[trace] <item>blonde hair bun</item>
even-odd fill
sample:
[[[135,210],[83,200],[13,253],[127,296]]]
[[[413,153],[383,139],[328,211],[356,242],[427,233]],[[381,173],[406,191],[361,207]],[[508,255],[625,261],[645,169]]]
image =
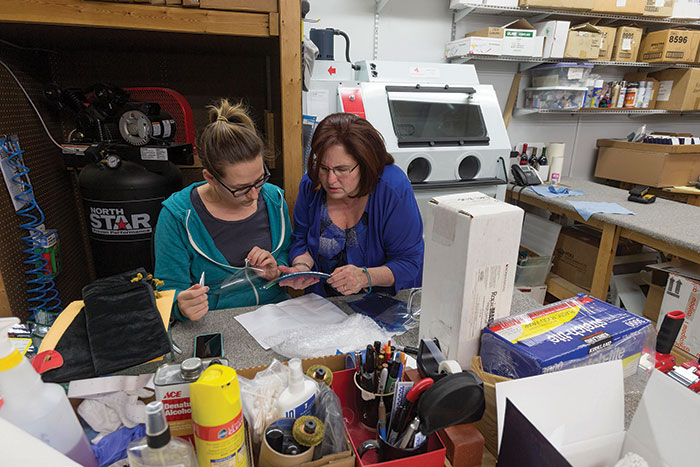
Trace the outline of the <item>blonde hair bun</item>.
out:
[[[254,123],[248,114],[246,106],[243,103],[231,104],[229,100],[223,97],[217,104],[208,106],[209,112],[209,122],[214,123],[222,121],[240,125],[254,132],[256,131]]]

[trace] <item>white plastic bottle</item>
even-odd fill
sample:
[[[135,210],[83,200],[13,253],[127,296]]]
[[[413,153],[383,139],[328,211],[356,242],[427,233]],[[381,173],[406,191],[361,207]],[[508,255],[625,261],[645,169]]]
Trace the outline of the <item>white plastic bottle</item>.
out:
[[[13,346],[8,337],[8,329],[20,321],[16,318],[1,318],[0,323],[0,395],[5,403],[0,408],[0,416],[35,437],[43,441],[81,465],[90,467],[97,466],[97,461],[87,439],[62,387],[56,384],[45,383],[31,365]]]
[[[313,415],[315,411],[315,400],[317,388],[317,383],[305,378],[302,369],[301,360],[297,358],[293,358],[288,362],[289,374],[289,385],[280,395],[277,404],[277,417],[296,418],[306,415]]]
[[[146,416],[146,437],[132,441],[127,448],[128,459],[131,467],[196,467],[197,463],[195,459],[194,451],[191,444],[184,440],[170,435],[170,428],[166,420],[162,402],[150,402],[145,408]]]

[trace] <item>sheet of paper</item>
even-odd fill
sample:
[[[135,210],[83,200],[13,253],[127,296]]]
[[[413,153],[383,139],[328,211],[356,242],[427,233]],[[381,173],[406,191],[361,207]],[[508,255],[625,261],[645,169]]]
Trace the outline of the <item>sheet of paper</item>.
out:
[[[315,294],[309,294],[300,297],[275,304],[265,305],[254,311],[240,315],[235,318],[266,351],[270,348],[265,339],[284,330],[290,330],[313,324],[336,324],[347,318],[346,313],[329,301]]]
[[[329,91],[324,89],[318,89],[316,90],[310,90],[308,94],[308,99],[307,103],[308,105],[307,112],[309,115],[316,116],[318,122],[330,113]]]
[[[506,398],[510,399],[533,424],[573,465],[578,466],[569,456],[567,445],[571,445],[572,457],[587,449],[599,459],[607,459],[618,455],[624,432],[624,394],[622,361],[609,362],[499,383],[496,384],[497,413],[498,423],[498,442],[500,447],[503,430]],[[620,442],[615,445],[615,440]]]
[[[694,448],[700,428],[700,396],[661,372],[654,370],[646,387],[625,439],[622,454],[631,451],[641,455],[650,465],[679,466],[698,465],[697,453]]]
[[[70,381],[68,393],[68,398],[84,398],[113,392],[122,391],[129,393],[135,392],[146,386],[152,378],[153,374],[144,374],[136,376],[129,376],[125,375],[119,376],[111,376]]]

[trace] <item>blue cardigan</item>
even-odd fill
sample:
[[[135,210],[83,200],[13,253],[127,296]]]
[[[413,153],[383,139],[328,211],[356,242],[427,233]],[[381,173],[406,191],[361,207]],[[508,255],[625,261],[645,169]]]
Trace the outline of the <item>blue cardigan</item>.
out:
[[[284,290],[277,285],[267,290],[259,287],[267,282],[263,280],[250,280],[246,288],[219,295],[213,293],[219,284],[240,269],[230,265],[222,254],[217,248],[191,203],[191,190],[205,182],[193,184],[165,199],[158,219],[155,236],[155,249],[156,263],[154,276],[164,281],[163,290],[175,289],[176,294],[199,282],[201,274],[205,272],[205,285],[210,286],[208,297],[210,310],[247,306],[279,302],[288,298]],[[269,219],[273,249],[272,253],[278,264],[288,265],[288,253],[291,231],[288,209],[281,189],[271,184],[265,184],[262,188],[262,195],[266,203]],[[173,316],[180,320],[185,320],[179,310],[175,299],[172,311]]]
[[[424,248],[422,220],[410,182],[404,172],[398,167],[392,164],[385,167],[374,190],[369,196],[366,211],[368,215],[368,227],[367,244],[364,249],[367,264],[355,264],[360,267],[376,267],[384,265],[391,270],[395,278],[394,293],[400,290],[415,287],[420,287],[422,283]],[[299,192],[294,211],[294,228],[289,254],[290,261],[308,251],[317,265],[318,262],[321,210],[325,195],[324,189],[314,190],[312,180],[305,174],[300,183]],[[315,284],[310,291],[325,296],[322,284]]]

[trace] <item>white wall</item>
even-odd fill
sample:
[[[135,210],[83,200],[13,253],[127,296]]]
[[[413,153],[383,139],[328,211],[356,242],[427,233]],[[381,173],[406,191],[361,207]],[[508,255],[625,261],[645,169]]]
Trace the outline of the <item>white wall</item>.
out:
[[[513,116],[508,129],[510,141],[513,146],[523,141],[536,142],[562,141],[567,144],[564,174],[584,178],[592,178],[595,165],[596,149],[595,143],[598,138],[623,137],[645,123],[652,130],[698,133],[698,119],[662,116],[631,117],[623,115],[603,115],[575,116],[551,114]],[[453,13],[448,8],[449,0],[389,0],[379,16],[377,60],[388,60],[432,62],[444,62],[444,47],[451,35]],[[354,61],[373,58],[373,45],[375,14],[375,0],[311,0],[311,9],[306,18],[320,18],[319,24],[305,24],[305,29],[333,27],[345,31],[351,38],[350,58]],[[494,85],[502,108],[505,104],[518,64],[509,62],[474,61],[481,83]],[[500,26],[517,18],[470,14],[456,26],[456,36],[487,26]],[[632,68],[596,67],[593,71],[611,79],[621,79],[623,74]],[[341,37],[335,40],[335,59],[344,58],[345,44]],[[525,72],[520,88],[529,86],[529,75]]]

